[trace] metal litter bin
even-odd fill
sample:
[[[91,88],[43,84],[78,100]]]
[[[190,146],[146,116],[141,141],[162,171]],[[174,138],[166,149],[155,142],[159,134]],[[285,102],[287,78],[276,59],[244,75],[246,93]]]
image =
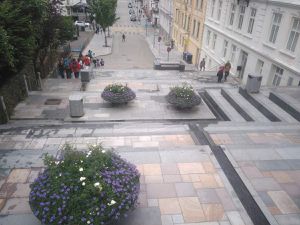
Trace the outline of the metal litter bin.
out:
[[[83,97],[80,95],[72,95],[70,96],[69,97],[70,116],[72,117],[80,117],[84,115],[83,104]]]
[[[245,89],[246,89],[248,93],[258,93],[261,85],[262,77],[262,76],[255,75],[251,75],[249,74],[248,76],[246,85]]]
[[[87,69],[82,69],[80,73],[81,77],[81,82],[85,82],[85,83],[90,81],[90,74],[91,72],[89,68],[85,68]]]

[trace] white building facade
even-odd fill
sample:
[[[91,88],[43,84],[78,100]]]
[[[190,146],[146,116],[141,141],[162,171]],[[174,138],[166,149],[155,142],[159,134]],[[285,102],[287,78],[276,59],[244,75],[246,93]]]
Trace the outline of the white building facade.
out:
[[[240,78],[241,83],[245,84],[249,74],[262,76],[262,85],[279,86],[296,86],[300,84],[300,0],[211,0],[208,4],[206,14],[203,43],[202,42],[201,58],[206,58],[206,70],[216,70],[229,60],[232,66],[231,71],[231,75]]]
[[[162,35],[165,40],[171,40],[172,36],[172,32],[173,14],[173,0],[160,0],[159,3],[159,22],[161,31],[160,31]]]

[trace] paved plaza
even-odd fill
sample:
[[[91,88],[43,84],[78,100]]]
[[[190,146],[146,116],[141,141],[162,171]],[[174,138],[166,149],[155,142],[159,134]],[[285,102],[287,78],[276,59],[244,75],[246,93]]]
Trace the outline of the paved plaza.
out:
[[[126,218],[119,220],[115,225],[300,225],[300,128],[299,119],[300,91],[296,88],[272,88],[262,87],[258,94],[245,94],[237,81],[231,78],[225,83],[217,83],[217,77],[195,71],[158,71],[152,69],[152,63],[157,54],[157,48],[150,45],[150,34],[146,37],[142,25],[129,21],[127,10],[127,1],[119,1],[118,14],[122,17],[112,29],[111,54],[102,48],[103,40],[100,35],[92,39],[88,47],[106,60],[105,68],[91,69],[92,80],[83,88],[80,79],[51,78],[43,80],[43,90],[29,93],[28,97],[17,105],[9,123],[0,126],[0,225],[41,225],[32,213],[28,201],[30,185],[44,168],[43,155],[47,153],[56,156],[65,143],[70,143],[80,150],[86,150],[88,144],[102,144],[105,148],[113,149],[124,158],[136,165],[141,175],[140,181],[141,187],[137,208]],[[179,110],[169,105],[165,99],[169,88],[184,83],[190,84],[202,96],[202,103],[191,110]],[[137,95],[136,99],[130,103],[116,107],[104,101],[100,96],[105,86],[112,83],[127,84]],[[74,94],[83,96],[84,116],[78,118],[70,117],[69,96]],[[121,35],[126,29],[128,33],[126,43],[121,43]],[[173,57],[177,57],[174,49]]]

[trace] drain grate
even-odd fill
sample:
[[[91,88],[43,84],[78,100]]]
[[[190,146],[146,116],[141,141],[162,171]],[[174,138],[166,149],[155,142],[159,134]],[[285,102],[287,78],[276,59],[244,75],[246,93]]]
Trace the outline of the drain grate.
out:
[[[59,105],[60,104],[62,100],[60,99],[47,99],[44,104],[47,105]]]

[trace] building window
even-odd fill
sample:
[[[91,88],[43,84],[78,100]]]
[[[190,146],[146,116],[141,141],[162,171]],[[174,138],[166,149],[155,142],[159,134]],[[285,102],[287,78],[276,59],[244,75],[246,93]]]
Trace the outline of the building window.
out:
[[[209,29],[207,32],[207,36],[206,43],[208,47],[210,44],[210,40],[211,32]]]
[[[278,13],[273,13],[273,17],[272,21],[271,30],[269,38],[269,42],[274,43],[276,42],[277,35],[279,30],[280,22],[281,22],[282,14]]]
[[[288,78],[287,86],[292,86],[293,80],[293,78],[291,77]]]
[[[274,86],[279,86],[282,78],[283,73],[283,69],[277,66],[274,66],[275,72],[272,84]]]
[[[245,11],[245,6],[243,6],[241,5],[239,9],[239,16],[238,25],[237,27],[240,31],[242,29],[244,17]]]
[[[184,28],[186,31],[187,25],[187,15],[185,15],[184,20]]]
[[[213,17],[214,13],[215,4],[215,0],[212,0],[211,9],[211,17]]]
[[[196,21],[194,18],[193,23],[193,30],[192,35],[194,36],[195,35],[195,31]]]
[[[188,16],[187,27],[188,32],[190,29],[190,16]]]
[[[197,0],[196,5],[197,10],[202,10],[203,4],[203,0]]]
[[[262,60],[258,59],[257,62],[256,67],[256,71],[255,69],[256,74],[261,75],[262,73],[263,68],[264,64],[264,62]]]
[[[197,25],[197,36],[196,34],[197,40],[199,38],[199,34],[200,26],[200,22],[198,22]]]
[[[183,27],[184,23],[184,13],[182,13],[181,16],[181,27]]]
[[[225,58],[227,54],[228,45],[228,41],[226,40],[224,40],[223,49],[223,57]]]
[[[233,64],[235,60],[237,47],[234,45],[232,45],[231,48],[231,55],[230,60]]]
[[[248,33],[251,34],[252,34],[254,23],[256,14],[256,10],[255,8],[251,8],[250,19],[249,18]]]
[[[217,20],[219,21],[221,17],[222,7],[222,2],[223,4],[222,0],[219,0],[219,6],[218,11]]]
[[[217,38],[217,34],[213,34],[213,40],[212,49],[215,50],[215,47]]]
[[[300,31],[300,18],[296,18],[294,17],[292,21],[292,27],[290,32],[288,41],[287,46],[287,50],[291,50],[289,51],[294,52],[296,48],[299,37]]]
[[[232,26],[234,22],[236,7],[236,5],[235,4],[231,4],[231,10],[229,24],[230,25]]]

